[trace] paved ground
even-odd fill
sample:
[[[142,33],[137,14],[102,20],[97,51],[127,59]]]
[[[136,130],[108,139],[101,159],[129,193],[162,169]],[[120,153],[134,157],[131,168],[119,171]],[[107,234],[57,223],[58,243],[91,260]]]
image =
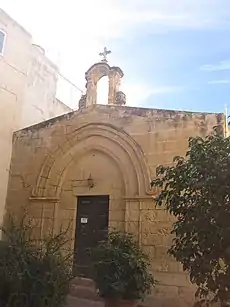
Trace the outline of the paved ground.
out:
[[[87,300],[74,297],[69,297],[67,301],[67,306],[65,307],[104,307],[104,303],[100,302],[92,301]]]

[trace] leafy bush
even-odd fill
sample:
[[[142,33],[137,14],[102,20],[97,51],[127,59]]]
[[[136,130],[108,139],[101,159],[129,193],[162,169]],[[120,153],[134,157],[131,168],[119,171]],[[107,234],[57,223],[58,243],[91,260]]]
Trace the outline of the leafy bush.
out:
[[[14,216],[9,216],[6,227],[2,229],[5,241],[1,241],[0,248],[0,294],[1,306],[18,307],[56,307],[63,306],[67,294],[69,290],[69,283],[72,278],[72,253],[65,249],[66,242],[66,231],[61,231],[55,236],[49,236],[40,240],[36,240],[33,235],[34,227],[30,221],[26,221],[25,216],[19,223]]]
[[[163,206],[178,219],[173,225],[172,232],[175,236],[175,238],[169,252],[178,261],[183,264],[183,269],[189,272],[191,282],[197,285],[198,289],[196,295],[201,298],[209,295],[214,296],[214,300],[219,301],[224,305],[230,300],[230,138],[225,138],[217,132],[212,135],[210,135],[205,138],[197,137],[189,139],[189,147],[186,157],[174,157],[175,166],[160,166],[157,170],[157,178],[152,182],[152,186],[161,188],[161,191],[155,200],[158,206]]]
[[[142,252],[138,245],[134,240],[132,234],[116,231],[112,231],[108,236],[107,241],[100,242],[99,246],[92,250],[92,255],[94,271],[94,280],[101,296],[108,299],[113,299],[136,300],[143,299],[145,295],[151,293],[151,287],[155,285],[155,281],[150,271],[150,263],[147,255]]]

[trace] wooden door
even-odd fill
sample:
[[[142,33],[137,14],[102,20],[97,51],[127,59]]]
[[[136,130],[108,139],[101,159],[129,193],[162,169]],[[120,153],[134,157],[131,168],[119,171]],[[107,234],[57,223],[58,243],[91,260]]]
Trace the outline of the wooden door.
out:
[[[76,275],[90,278],[92,275],[91,268],[90,249],[96,247],[99,241],[105,239],[108,232],[108,223],[109,201],[109,196],[82,196],[78,197],[77,208],[76,227],[75,240],[75,251],[74,270],[74,274]]]

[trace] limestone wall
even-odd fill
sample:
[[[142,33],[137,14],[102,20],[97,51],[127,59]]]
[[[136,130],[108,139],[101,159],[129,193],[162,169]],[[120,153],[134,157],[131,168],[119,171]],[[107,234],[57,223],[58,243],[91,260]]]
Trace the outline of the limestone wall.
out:
[[[56,66],[49,61],[43,52],[31,44],[32,36],[0,8],[0,31],[5,32],[5,38],[3,51],[0,55],[0,150],[0,154],[1,158],[0,163],[0,223],[2,222],[2,218],[4,211],[10,163],[12,144],[12,138],[13,132],[19,129],[58,115],[66,113],[72,110],[54,98],[56,97],[57,74],[58,70]]]
[[[174,156],[185,154],[190,136],[205,135],[211,132],[214,126],[223,124],[223,116],[219,114],[190,113],[148,109],[94,105],[95,106],[68,114],[19,131],[14,134],[11,173],[8,189],[7,206],[8,210],[15,210],[30,202],[31,213],[37,223],[37,236],[41,235],[45,231],[58,229],[61,224],[65,226],[71,221],[70,236],[74,239],[77,202],[78,195],[110,195],[109,226],[134,232],[144,251],[150,254],[154,273],[159,283],[153,295],[155,301],[173,306],[185,306],[191,299],[193,290],[189,282],[187,274],[183,272],[179,264],[166,254],[171,241],[170,231],[173,218],[163,210],[155,208],[150,189],[150,180],[154,178],[157,165],[162,164],[171,164]],[[90,187],[86,184],[89,176],[94,180],[94,187]]]
[[[50,61],[47,57],[44,50],[39,46],[35,45],[31,45],[30,48],[28,68],[27,77],[27,81],[25,85],[25,92],[22,110],[22,115],[20,125],[20,129],[40,122],[48,119],[73,111],[68,106],[56,99],[57,84],[58,80],[58,75],[59,71],[57,66]]]
[[[2,221],[2,217],[4,212],[5,200],[7,190],[7,186],[10,163],[12,144],[12,134],[21,127],[20,124],[22,109],[22,105],[24,97],[24,91],[27,75],[29,49],[31,44],[31,36],[21,27],[14,22],[5,12],[0,9],[0,30],[4,32],[6,36],[5,37],[4,48],[2,54],[0,54],[0,157],[1,155],[0,164],[0,175],[1,179],[0,184],[0,224]]]

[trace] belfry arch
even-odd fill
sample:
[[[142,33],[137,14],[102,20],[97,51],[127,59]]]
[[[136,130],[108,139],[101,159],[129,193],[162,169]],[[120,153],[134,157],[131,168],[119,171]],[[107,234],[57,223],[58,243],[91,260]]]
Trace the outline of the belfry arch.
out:
[[[103,53],[99,53],[103,57],[102,61],[97,63],[93,65],[87,70],[85,74],[86,84],[86,94],[82,95],[82,96],[79,102],[79,108],[88,107],[97,104],[97,85],[100,79],[107,75],[108,79],[108,105],[124,105],[126,102],[126,95],[122,92],[119,89],[121,81],[124,75],[123,71],[119,67],[113,66],[111,67],[107,62],[106,55],[111,52],[105,48]]]
[[[97,104],[106,105],[108,104],[108,97],[109,89],[108,82],[109,80],[107,76],[104,76],[98,81],[97,86]]]
[[[108,104],[114,104],[115,102],[116,92],[118,91],[120,83],[120,79],[123,77],[123,73],[121,69],[118,67],[110,67],[107,63],[103,62],[99,62],[101,63],[97,63],[90,67],[88,71],[86,72],[85,77],[87,82],[86,86],[87,92],[86,103],[86,107],[96,104],[97,104],[97,84],[100,79],[105,76],[107,76],[109,80],[108,87],[109,87],[108,96]]]

